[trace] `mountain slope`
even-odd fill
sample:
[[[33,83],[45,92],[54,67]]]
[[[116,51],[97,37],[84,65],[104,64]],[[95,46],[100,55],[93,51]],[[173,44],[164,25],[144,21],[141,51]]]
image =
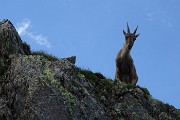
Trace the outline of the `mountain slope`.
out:
[[[180,120],[180,111],[172,106],[164,103],[151,97],[147,89],[137,86],[133,86],[120,82],[114,82],[106,78],[101,73],[94,73],[88,70],[80,69],[74,65],[75,57],[71,62],[71,59],[59,59],[47,54],[40,52],[34,53],[30,51],[30,47],[25,43],[23,43],[15,29],[9,20],[5,20],[0,23],[0,42],[1,44],[0,49],[1,53],[0,60],[0,67],[1,71],[0,76],[0,120],[112,120],[171,120]]]

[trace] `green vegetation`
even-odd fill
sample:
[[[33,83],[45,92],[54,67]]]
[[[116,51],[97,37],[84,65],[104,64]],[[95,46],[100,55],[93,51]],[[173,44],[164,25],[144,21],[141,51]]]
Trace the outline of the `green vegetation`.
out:
[[[58,58],[52,55],[47,53],[48,52],[42,51],[34,51],[30,54],[33,55],[40,55],[46,58],[47,60],[52,61],[57,61],[58,59]]]
[[[80,69],[80,73],[84,75],[87,80],[92,84],[94,85],[95,84],[101,79],[107,79],[99,72],[97,72],[93,73],[92,71],[85,69]]]
[[[105,79],[105,77],[99,72],[94,73],[96,76],[97,77],[100,79]]]
[[[147,88],[141,87],[139,87],[146,95],[151,96],[150,93]]]
[[[103,81],[104,85],[103,83],[103,88],[109,91],[112,87],[113,80],[109,79],[104,79]]]
[[[88,81],[89,82],[93,85],[97,84],[95,83],[98,82],[99,78],[96,76],[97,75],[92,72],[92,71],[84,69],[80,69],[80,73],[83,74]]]
[[[87,81],[94,86],[95,89],[94,90],[95,94],[99,95],[102,96],[100,95],[105,95],[107,92],[109,95],[110,98],[112,94],[121,95],[127,92],[131,89],[134,89],[138,87],[139,88],[143,91],[147,99],[149,99],[151,97],[150,93],[147,88],[142,87],[133,85],[134,84],[129,84],[121,82],[115,83],[113,83],[114,81],[110,79],[108,79],[101,74],[102,73],[96,72],[98,73],[93,73],[92,71],[85,69],[80,69],[80,74],[84,75]]]
[[[107,94],[107,92],[110,92],[113,86],[113,80],[105,78],[101,73],[97,72],[98,73],[93,73],[92,71],[84,69],[80,69],[80,73],[83,74],[88,81],[89,83],[93,85],[95,89],[94,90],[95,94],[100,95]]]
[[[135,88],[135,85],[128,83],[130,84],[126,84],[126,85],[128,89],[132,89]]]

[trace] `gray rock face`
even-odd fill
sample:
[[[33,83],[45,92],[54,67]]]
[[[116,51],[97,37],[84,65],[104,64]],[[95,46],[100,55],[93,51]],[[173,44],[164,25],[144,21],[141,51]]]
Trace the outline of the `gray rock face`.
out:
[[[27,54],[22,51],[25,49],[17,46],[12,49],[16,49],[16,53],[11,53],[7,47],[2,48],[7,51],[7,60],[9,61],[5,70],[0,76],[0,120],[163,120],[165,119],[180,120],[180,111],[172,106],[165,104],[158,100],[152,98],[147,90],[138,86],[133,86],[120,82],[114,82],[106,78],[101,73],[94,73],[88,70],[84,70],[77,67],[73,64],[75,59],[69,61],[66,59],[48,59],[44,56]],[[18,43],[14,45],[21,46]],[[9,38],[8,40],[13,40]]]
[[[24,45],[22,41],[13,25],[9,20],[6,19],[1,22],[0,23],[0,57],[6,57],[10,55],[11,54],[17,54],[15,53],[24,54],[29,54],[30,50],[31,49],[25,48],[28,47]]]
[[[34,56],[30,55],[28,56],[20,55],[16,55],[11,57],[11,65],[9,69],[6,74],[8,83],[4,86],[6,91],[4,91],[7,98],[8,102],[13,109],[13,113],[14,119],[22,120],[23,119],[34,119],[41,120],[48,119],[57,120],[62,119],[66,120],[73,119],[79,120],[80,119],[87,119],[103,118],[103,114],[104,112],[103,108],[99,105],[97,100],[91,96],[89,92],[84,88],[83,84],[88,85],[85,87],[90,87],[90,84],[86,82],[84,77],[78,71],[76,67],[66,60],[62,60],[51,62],[47,60],[41,56]]]
[[[28,54],[26,55],[30,54],[30,48],[26,43],[22,42],[22,41],[13,25],[9,20],[6,19],[1,22],[0,23],[0,69],[1,67],[0,71],[0,75],[2,75],[6,69],[6,68],[9,63],[8,59],[10,54]]]

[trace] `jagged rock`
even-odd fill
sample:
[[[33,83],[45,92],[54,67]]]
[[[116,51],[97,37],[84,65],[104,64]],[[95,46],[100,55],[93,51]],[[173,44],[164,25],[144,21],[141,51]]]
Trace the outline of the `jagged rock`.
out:
[[[85,89],[81,83],[83,79],[78,71],[76,67],[69,62],[65,60],[60,60],[52,62],[47,60],[41,56],[33,56],[31,55],[27,56],[21,55],[17,55],[12,58],[10,67],[6,74],[9,82],[5,85],[6,93],[5,93],[8,99],[9,103],[12,107],[14,112],[15,119],[36,119],[40,120],[45,119],[51,119],[56,120],[61,119],[67,120],[72,118],[77,120],[81,119],[85,119],[104,118],[103,113],[105,112],[98,103],[98,101],[91,96],[89,92]]]
[[[10,54],[28,54],[26,55],[30,54],[30,49],[29,45],[27,45],[24,41],[23,43],[17,32],[15,28],[11,22],[7,19],[6,19],[1,22],[0,23],[0,69],[1,67],[0,71],[0,75],[2,75],[7,68],[7,67],[9,63],[8,58]]]
[[[3,46],[3,50],[8,52],[6,52],[8,63],[6,68],[2,74],[0,74],[0,120],[163,120],[165,119],[180,120],[180,111],[172,106],[164,103],[151,97],[147,89],[138,86],[134,86],[118,81],[114,82],[106,78],[101,73],[94,73],[88,70],[84,70],[77,67],[71,63],[75,63],[75,58],[69,61],[66,59],[47,59],[48,55],[38,54],[35,55],[27,54],[21,46],[22,41],[19,41],[14,48],[16,52],[10,52],[8,46],[7,48]],[[7,43],[11,43],[12,39],[9,37]],[[4,60],[5,53],[1,56]],[[16,30],[15,33],[10,34],[16,34]],[[7,23],[7,21],[3,23]]]
[[[67,60],[71,63],[74,64],[76,63],[76,56],[70,56],[72,57],[64,58],[62,59]]]
[[[1,22],[0,23],[0,57],[7,57],[11,54],[18,54],[16,53],[23,54],[30,54],[30,49],[27,45],[23,43],[17,32],[15,28],[11,22],[8,20],[6,19]]]

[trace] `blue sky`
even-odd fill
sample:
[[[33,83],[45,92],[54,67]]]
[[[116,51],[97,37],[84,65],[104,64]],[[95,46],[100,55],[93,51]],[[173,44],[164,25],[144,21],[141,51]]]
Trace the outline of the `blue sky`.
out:
[[[135,0],[137,1],[129,0],[50,0],[30,0],[32,1],[18,0],[14,1],[10,0],[1,0],[0,9],[1,13],[0,20],[9,19],[16,27],[23,41],[25,41],[31,45],[32,50],[44,50],[60,58],[68,57],[73,55],[77,56],[77,61],[76,65],[80,67],[89,69],[95,72],[102,72],[105,76],[113,79],[115,71],[115,58],[117,53],[123,45],[124,41],[124,37],[122,31],[124,28],[126,31],[126,23],[128,22],[132,32],[138,24],[139,28],[137,32],[141,34],[136,41],[131,52],[132,57],[133,57],[139,79],[138,85],[148,88],[153,97],[170,104],[180,109],[180,56],[179,51],[180,41],[179,37],[180,23],[180,14],[177,12],[180,11],[180,0]]]

